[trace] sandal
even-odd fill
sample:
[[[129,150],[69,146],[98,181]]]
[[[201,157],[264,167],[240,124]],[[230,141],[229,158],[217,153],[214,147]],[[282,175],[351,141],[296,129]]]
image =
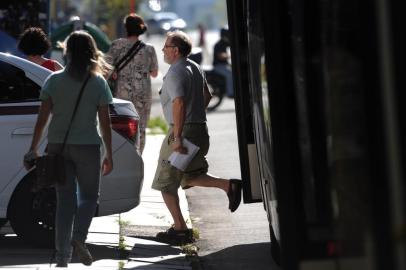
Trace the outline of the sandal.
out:
[[[231,212],[233,212],[239,207],[241,200],[241,188],[242,190],[241,180],[234,179],[230,179],[229,184],[229,189],[227,195],[227,196],[229,200],[229,208]]]
[[[159,232],[156,236],[157,239],[161,241],[169,244],[178,245],[182,245],[195,242],[194,241],[193,234],[191,229],[183,230],[176,230],[172,227],[167,230],[162,232]]]

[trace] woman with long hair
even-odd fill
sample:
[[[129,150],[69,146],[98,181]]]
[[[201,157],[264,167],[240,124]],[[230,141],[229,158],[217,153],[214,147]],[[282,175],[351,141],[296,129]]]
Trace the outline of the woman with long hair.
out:
[[[24,165],[29,170],[31,166],[27,161],[33,156],[38,156],[38,146],[44,129],[52,112],[52,116],[48,130],[48,154],[60,153],[64,139],[81,87],[85,85],[67,140],[62,153],[64,158],[66,183],[56,185],[57,204],[56,215],[56,236],[55,242],[57,267],[67,267],[74,251],[82,263],[91,266],[93,259],[85,244],[90,224],[95,213],[99,196],[99,184],[101,170],[104,176],[113,170],[109,105],[112,101],[111,91],[103,76],[109,68],[98,49],[94,40],[88,33],[81,31],[75,31],[67,38],[65,51],[67,66],[63,70],[53,73],[46,81],[40,94],[41,104],[30,149],[24,158]],[[101,151],[100,146],[103,142],[104,148],[104,157],[101,164]],[[100,124],[101,139],[97,130],[97,122]]]
[[[139,129],[140,135],[140,151],[142,154],[145,144],[145,130],[150,116],[152,100],[151,77],[156,77],[158,74],[158,63],[156,53],[154,47],[150,44],[142,43],[137,55],[131,56],[129,60],[119,72],[112,75],[117,77],[117,88],[114,95],[119,98],[131,101],[134,105],[140,117]],[[133,13],[126,16],[124,20],[124,24],[127,34],[127,38],[120,38],[113,41],[108,53],[110,60],[113,65],[118,63],[136,43],[140,41],[139,36],[143,34],[147,31],[147,26],[141,16]]]

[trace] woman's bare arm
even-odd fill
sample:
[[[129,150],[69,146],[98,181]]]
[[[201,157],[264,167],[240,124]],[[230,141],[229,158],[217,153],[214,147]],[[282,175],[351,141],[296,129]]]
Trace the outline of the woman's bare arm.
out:
[[[110,119],[109,110],[109,105],[107,104],[105,105],[99,106],[98,111],[98,116],[100,125],[100,129],[104,146],[105,150],[105,154],[102,165],[103,175],[107,175],[108,174],[113,170],[112,147],[112,139]]]

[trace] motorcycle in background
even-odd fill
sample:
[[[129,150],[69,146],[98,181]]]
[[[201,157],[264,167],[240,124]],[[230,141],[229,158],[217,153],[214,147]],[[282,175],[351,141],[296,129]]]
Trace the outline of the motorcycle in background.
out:
[[[221,103],[223,99],[226,92],[226,82],[224,77],[220,74],[214,71],[212,66],[208,65],[201,65],[203,56],[202,49],[198,47],[194,47],[191,53],[188,58],[192,60],[201,66],[206,75],[206,79],[212,94],[212,98],[209,104],[207,109],[209,112],[215,110]]]

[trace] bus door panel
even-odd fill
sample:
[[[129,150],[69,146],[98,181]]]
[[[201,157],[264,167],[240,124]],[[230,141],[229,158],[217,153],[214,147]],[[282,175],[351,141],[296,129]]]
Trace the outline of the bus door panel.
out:
[[[250,95],[249,78],[243,73],[248,70],[247,45],[247,28],[243,21],[240,19],[246,11],[244,4],[245,0],[227,1],[230,36],[232,45],[231,50],[233,76],[235,93],[236,113],[237,128],[240,159],[241,174],[243,182],[243,197],[244,203],[262,202],[263,198],[263,186],[261,182],[257,144],[254,134],[254,120],[252,106],[251,108],[252,100]]]

